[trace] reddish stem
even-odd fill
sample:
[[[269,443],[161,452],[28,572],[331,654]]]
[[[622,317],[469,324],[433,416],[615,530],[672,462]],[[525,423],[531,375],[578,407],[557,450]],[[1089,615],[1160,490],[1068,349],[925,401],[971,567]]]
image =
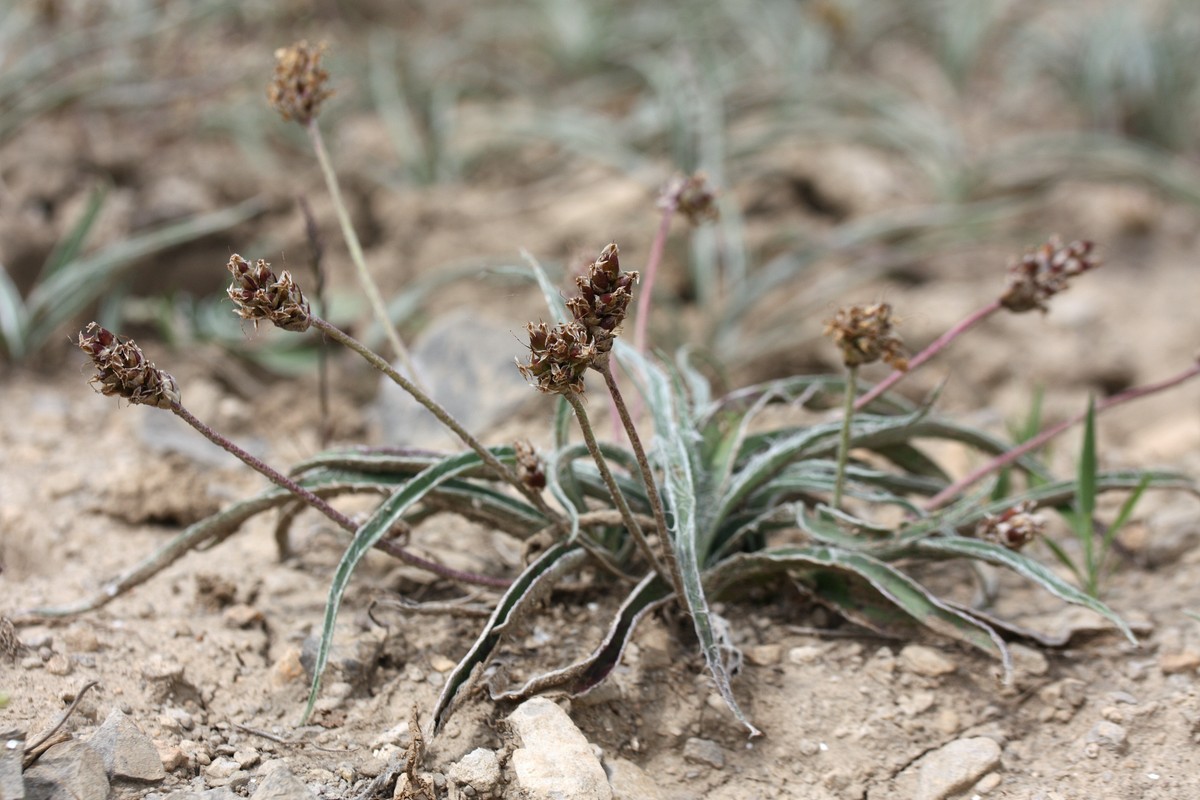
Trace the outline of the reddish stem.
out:
[[[653,286],[662,257],[673,217],[678,207],[678,197],[676,193],[670,193],[664,200],[662,217],[645,268],[645,278],[641,292],[641,302],[638,303],[635,318],[634,346],[639,353],[645,353],[649,311],[651,304]]]
[[[907,371],[896,370],[878,384],[858,398],[854,406],[855,411],[861,410],[897,383],[907,374],[919,367],[943,349],[951,342],[1003,307],[998,299],[993,301],[969,315],[939,337],[909,361]]]
[[[1084,411],[1049,428],[977,469],[936,494],[925,503],[926,510],[935,510],[945,505],[964,490],[989,474],[1011,464],[1024,455],[1043,446],[1047,442],[1086,418],[1088,412]],[[1181,373],[1160,382],[1132,388],[1095,403],[1095,413],[1098,414],[1110,408],[1174,387],[1200,374],[1200,360]]]
[[[282,488],[286,490],[323,514],[340,527],[353,535],[359,528],[351,519],[334,508],[326,501],[241,448],[200,420],[180,404],[176,403],[170,407],[174,413],[215,444],[229,452]],[[510,580],[485,575],[461,571],[415,555],[393,541],[381,540],[373,546],[411,565],[448,579],[466,583],[503,588],[510,586]]]

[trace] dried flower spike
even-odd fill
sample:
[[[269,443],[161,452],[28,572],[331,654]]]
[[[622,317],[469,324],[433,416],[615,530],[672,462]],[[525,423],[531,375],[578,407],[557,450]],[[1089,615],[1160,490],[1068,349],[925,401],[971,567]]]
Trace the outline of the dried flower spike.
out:
[[[890,305],[885,302],[869,305],[855,305],[840,309],[832,320],[827,321],[825,335],[829,336],[842,351],[845,365],[852,368],[882,360],[895,369],[903,371],[907,369],[907,360],[902,351],[903,342],[894,331]]]
[[[571,322],[558,325],[551,329],[544,323],[528,324],[530,355],[528,364],[517,363],[518,369],[525,378],[534,382],[537,389],[545,393],[560,394],[570,392],[581,394],[584,390],[583,374],[594,362],[597,356],[597,348],[581,322]]]
[[[92,322],[79,334],[78,345],[91,359],[98,372],[88,381],[103,395],[124,397],[134,404],[143,404],[168,409],[180,403],[180,390],[174,378],[147,360],[139,346],[131,340],[120,337]]]
[[[288,47],[278,49],[275,53],[276,63],[274,75],[267,89],[268,103],[287,121],[294,120],[305,126],[318,115],[322,103],[334,93],[326,86],[329,76],[320,63],[327,46],[323,43],[314,47],[302,40]]]
[[[1034,502],[1026,500],[997,515],[988,514],[977,526],[976,531],[977,538],[996,543],[1012,550],[1019,550],[1044,532],[1045,519],[1035,512]]]
[[[593,342],[597,353],[603,356],[610,351],[618,329],[624,320],[632,297],[632,288],[640,276],[637,272],[622,272],[619,263],[619,249],[615,243],[610,243],[602,251],[597,260],[590,265],[585,274],[576,278],[579,294],[568,299],[566,304],[577,322],[582,325]]]
[[[523,484],[536,491],[540,491],[546,487],[546,477],[542,463],[531,443],[526,438],[514,442],[514,447],[516,463],[516,474]]]
[[[716,204],[717,192],[709,185],[707,176],[701,171],[689,176],[680,176],[674,179],[667,185],[659,202],[661,208],[671,204],[684,215],[692,226],[697,226],[705,222],[715,221],[720,214]]]
[[[1048,242],[1024,256],[1009,268],[1008,282],[1000,298],[1001,305],[1014,312],[1021,313],[1037,309],[1046,312],[1046,300],[1067,288],[1071,279],[1098,266],[1100,262],[1092,257],[1093,243],[1089,241],[1075,241],[1065,246],[1058,237],[1052,237]]]
[[[311,325],[311,310],[301,291],[288,271],[284,271],[277,277],[266,260],[260,259],[252,266],[240,255],[234,254],[226,266],[234,278],[226,293],[236,305],[235,313],[244,319],[253,321],[257,327],[259,320],[266,320],[285,330],[302,332]]]

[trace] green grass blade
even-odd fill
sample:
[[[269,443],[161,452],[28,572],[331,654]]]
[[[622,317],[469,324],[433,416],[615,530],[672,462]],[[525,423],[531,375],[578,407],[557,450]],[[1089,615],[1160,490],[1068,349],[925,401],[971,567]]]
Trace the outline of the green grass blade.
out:
[[[325,608],[320,644],[314,665],[312,682],[308,699],[302,719],[307,721],[315,705],[320,686],[323,671],[327,663],[337,615],[343,595],[355,568],[368,551],[391,530],[409,508],[438,485],[481,463],[478,454],[470,452],[449,457],[415,476],[386,500],[356,532],[351,543],[343,555],[336,570]]]
[[[102,185],[94,188],[89,196],[88,203],[83,214],[66,235],[57,242],[46,260],[36,283],[40,283],[74,260],[80,253],[97,219],[107,197],[107,187]]]
[[[1098,593],[1098,572],[1099,566],[1095,550],[1094,514],[1096,506],[1097,484],[1097,463],[1095,425],[1095,408],[1094,397],[1089,397],[1084,426],[1082,447],[1078,467],[1077,507],[1078,515],[1078,524],[1072,526],[1083,547],[1084,553],[1084,564],[1087,580],[1085,585],[1089,593],[1094,596]]]
[[[1132,516],[1134,509],[1151,482],[1151,476],[1146,474],[1126,499],[1120,508],[1117,516],[1104,534],[1103,549],[1102,553],[1107,554],[1111,547],[1116,536]]]
[[[27,339],[27,353],[32,353],[61,327],[70,321],[111,286],[113,282],[142,258],[170,247],[192,241],[236,225],[264,211],[261,200],[253,199],[237,206],[175,223],[154,231],[132,237],[109,246],[97,253],[66,264],[50,275],[29,294],[26,304],[30,317]],[[214,264],[214,270],[219,270],[221,265]]]
[[[512,620],[521,609],[542,596],[551,588],[558,576],[579,566],[587,557],[586,551],[561,542],[549,548],[520,574],[502,597],[477,640],[447,677],[446,683],[433,712],[435,734],[447,720],[451,705],[460,689],[466,684],[477,665],[485,664],[500,640],[503,627]]]
[[[1136,644],[1136,638],[1126,623],[1105,604],[1094,597],[1068,584],[1043,565],[1020,553],[990,542],[958,536],[944,536],[925,539],[916,544],[918,549],[928,554],[950,555],[982,561],[1003,566],[1036,583],[1054,595],[1067,602],[1085,607],[1110,620],[1131,642]]]
[[[0,341],[10,359],[18,362],[25,354],[27,349],[26,332],[28,324],[28,316],[24,301],[18,289],[11,279],[6,269],[0,264]]]

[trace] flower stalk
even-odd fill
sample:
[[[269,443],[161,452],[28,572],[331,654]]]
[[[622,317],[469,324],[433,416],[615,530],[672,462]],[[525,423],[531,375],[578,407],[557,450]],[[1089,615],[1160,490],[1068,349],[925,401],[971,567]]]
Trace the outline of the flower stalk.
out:
[[[328,502],[243,449],[196,417],[181,402],[181,395],[175,378],[145,359],[140,347],[132,340],[119,337],[92,321],[79,335],[78,345],[92,360],[98,373],[90,380],[103,395],[124,397],[132,404],[150,405],[170,411],[215,444],[233,455],[276,485],[284,489],[324,515],[348,533],[354,534],[358,527],[349,517],[331,506]],[[494,587],[507,587],[509,580],[457,570],[413,554],[394,541],[382,540],[375,547],[412,565],[451,580]]]

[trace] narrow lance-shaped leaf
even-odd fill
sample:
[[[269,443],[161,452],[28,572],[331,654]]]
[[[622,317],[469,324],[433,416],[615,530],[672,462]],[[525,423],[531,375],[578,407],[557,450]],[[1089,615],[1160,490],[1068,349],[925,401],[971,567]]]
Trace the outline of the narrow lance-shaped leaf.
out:
[[[355,568],[368,551],[391,530],[409,508],[440,483],[465,471],[482,462],[476,453],[470,452],[450,457],[418,474],[386,500],[359,529],[341,559],[335,573],[326,604],[319,647],[313,669],[313,677],[308,700],[302,719],[307,721],[315,705],[320,686],[323,671],[327,663],[338,612],[343,595]]]
[[[672,540],[684,585],[685,600],[707,663],[719,693],[737,719],[755,736],[762,734],[749,720],[736,702],[701,579],[701,555],[698,551],[701,537],[695,468],[694,447],[699,438],[694,428],[687,424],[688,416],[683,399],[673,392],[667,377],[654,365],[618,341],[619,356],[634,363],[644,384],[644,392],[655,419],[657,453],[664,475],[664,492],[673,520]]]
[[[534,678],[518,689],[494,694],[493,701],[515,701],[554,689],[562,689],[576,695],[585,694],[605,680],[619,662],[625,647],[636,626],[645,615],[666,603],[672,596],[671,588],[662,577],[652,573],[638,583],[622,603],[603,641],[588,657],[569,666]]]
[[[448,676],[447,680],[433,713],[435,733],[440,730],[459,691],[467,682],[475,668],[486,663],[499,642],[502,628],[514,619],[519,611],[549,590],[559,576],[577,567],[586,559],[587,553],[580,548],[561,542],[549,548],[519,575],[500,600],[477,640]]]

